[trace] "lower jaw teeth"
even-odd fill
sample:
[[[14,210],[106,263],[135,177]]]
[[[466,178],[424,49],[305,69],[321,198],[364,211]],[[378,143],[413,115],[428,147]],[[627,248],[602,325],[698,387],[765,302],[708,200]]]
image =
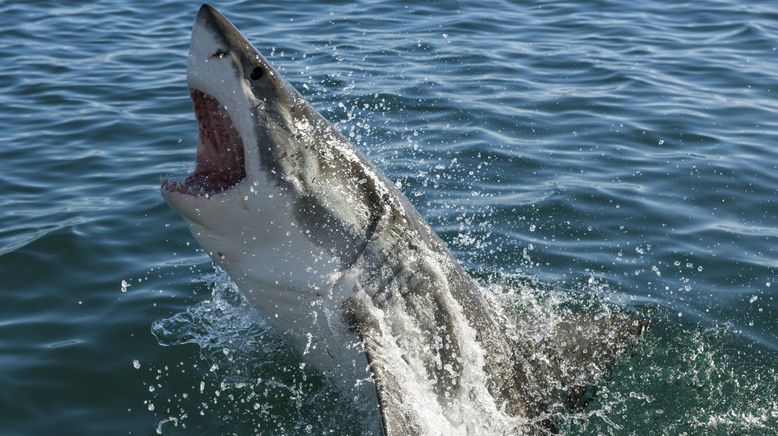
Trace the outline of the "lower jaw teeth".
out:
[[[195,196],[210,198],[210,196],[224,192],[230,188],[220,185],[208,186],[196,181],[179,180],[169,179],[165,182],[164,186],[167,191],[180,193]]]

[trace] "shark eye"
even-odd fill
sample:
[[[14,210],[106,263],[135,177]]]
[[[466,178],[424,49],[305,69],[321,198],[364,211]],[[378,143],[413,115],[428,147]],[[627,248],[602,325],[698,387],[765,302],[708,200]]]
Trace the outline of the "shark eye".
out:
[[[250,75],[251,79],[256,81],[263,77],[264,73],[264,70],[260,67],[255,67],[252,71]]]

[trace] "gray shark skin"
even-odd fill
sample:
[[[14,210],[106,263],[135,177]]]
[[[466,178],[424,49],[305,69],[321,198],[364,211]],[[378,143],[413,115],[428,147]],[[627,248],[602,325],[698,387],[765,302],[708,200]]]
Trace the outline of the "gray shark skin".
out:
[[[200,129],[196,167],[185,180],[163,180],[161,191],[165,199],[186,221],[194,237],[269,322],[286,337],[303,361],[319,369],[350,397],[356,397],[375,418],[373,431],[391,435],[428,434],[531,434],[555,432],[550,413],[562,397],[573,405],[588,384],[593,384],[640,336],[645,326],[628,318],[612,319],[610,341],[598,341],[578,333],[598,324],[585,318],[568,320],[569,327],[546,341],[558,356],[540,365],[527,358],[534,351],[511,331],[511,323],[470,277],[403,194],[289,84],[222,14],[203,4],[194,23],[188,66],[188,80]],[[593,362],[598,371],[586,370]]]

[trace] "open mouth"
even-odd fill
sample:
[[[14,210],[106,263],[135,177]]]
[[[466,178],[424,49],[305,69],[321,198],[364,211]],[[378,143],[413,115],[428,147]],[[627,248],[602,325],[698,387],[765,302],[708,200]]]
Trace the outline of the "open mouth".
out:
[[[168,191],[177,192],[197,196],[208,196],[220,193],[230,189],[242,181],[246,176],[244,156],[244,146],[240,136],[226,112],[217,99],[199,90],[190,90],[195,113],[199,126],[199,139],[197,149],[195,169],[183,180],[165,179],[162,183],[162,188]]]

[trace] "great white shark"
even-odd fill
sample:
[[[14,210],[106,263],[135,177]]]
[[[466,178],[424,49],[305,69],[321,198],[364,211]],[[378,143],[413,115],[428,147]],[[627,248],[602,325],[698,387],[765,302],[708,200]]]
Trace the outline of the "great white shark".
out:
[[[595,383],[640,336],[646,325],[626,317],[610,319],[610,327],[582,316],[564,320],[559,334],[545,338],[546,345],[557,350],[551,358],[537,358],[532,348],[513,331],[513,324],[457,262],[450,251],[401,192],[291,86],[225,17],[206,4],[199,10],[192,32],[187,77],[199,129],[195,168],[184,180],[163,179],[161,190],[166,201],[184,218],[194,237],[218,266],[228,273],[243,294],[287,340],[301,358],[329,377],[335,385],[364,405],[365,410],[377,410],[374,431],[390,435],[433,434],[535,434],[555,431],[553,417],[560,404],[574,405],[587,386]]]

